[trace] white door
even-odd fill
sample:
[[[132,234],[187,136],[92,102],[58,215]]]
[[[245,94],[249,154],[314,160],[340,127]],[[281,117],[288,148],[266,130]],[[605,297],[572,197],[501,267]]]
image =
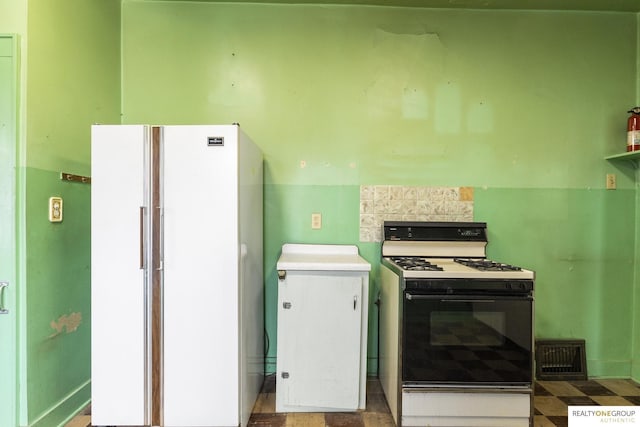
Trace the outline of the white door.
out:
[[[164,257],[163,318],[164,348],[164,425],[176,427],[190,426],[239,425],[239,338],[238,288],[239,262],[238,225],[238,131],[236,126],[164,126],[163,131],[163,208],[164,222],[163,237]]]
[[[140,210],[145,204],[144,168],[145,162],[145,145],[148,140],[147,126],[92,126],[92,196],[91,200],[92,230],[92,344],[92,424],[97,425],[148,425],[150,420],[149,407],[149,378],[147,374],[148,336],[145,293],[144,234],[141,229],[149,210]]]
[[[0,36],[0,379],[0,426],[17,426],[17,387],[16,380],[17,356],[16,335],[17,331],[15,266],[16,260],[15,208],[16,192],[16,99],[16,65],[15,38],[7,36]]]
[[[280,282],[279,288],[278,345],[277,399],[288,411],[296,411],[295,407],[343,410],[357,410],[359,402],[361,325],[363,279],[361,274],[352,274],[348,272],[307,272],[287,271],[285,280]]]

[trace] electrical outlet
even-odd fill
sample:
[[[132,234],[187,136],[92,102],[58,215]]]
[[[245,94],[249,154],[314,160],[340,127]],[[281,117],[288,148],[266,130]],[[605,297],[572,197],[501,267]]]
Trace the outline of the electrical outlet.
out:
[[[62,222],[63,216],[63,201],[61,197],[50,197],[49,202],[49,222]]]
[[[321,213],[312,213],[311,218],[311,228],[314,229],[321,229],[322,225],[322,217]]]
[[[606,177],[606,189],[607,189],[611,190],[616,189],[616,175],[614,174],[607,174]]]

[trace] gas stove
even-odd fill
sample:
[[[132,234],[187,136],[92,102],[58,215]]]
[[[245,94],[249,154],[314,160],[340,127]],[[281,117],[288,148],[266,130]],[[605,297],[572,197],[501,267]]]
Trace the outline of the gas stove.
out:
[[[517,266],[487,259],[485,250],[487,244],[486,223],[478,222],[384,222],[384,239],[382,249],[382,262],[404,278],[414,278],[499,279],[534,279],[534,272]]]
[[[391,262],[395,263],[399,267],[404,270],[413,271],[444,271],[443,267],[442,267],[434,263],[436,262],[422,257],[410,257],[407,256],[403,257],[390,257]]]
[[[454,258],[454,262],[455,262],[483,271],[522,271],[522,268],[513,265],[501,263],[489,260],[483,259],[478,260],[476,259],[472,259]]]
[[[430,271],[444,271],[444,267],[437,265],[433,259],[421,257],[390,257],[390,260],[396,264],[401,268],[405,270]],[[483,271],[522,271],[522,268],[513,265],[501,263],[484,259],[458,258],[453,258],[454,262]],[[445,262],[449,262],[448,258]]]
[[[380,269],[379,318],[379,379],[397,426],[451,425],[478,426],[509,426],[528,427],[532,425],[533,377],[534,272],[518,266],[491,260],[486,258],[487,227],[485,222],[385,222],[383,228],[382,256]]]

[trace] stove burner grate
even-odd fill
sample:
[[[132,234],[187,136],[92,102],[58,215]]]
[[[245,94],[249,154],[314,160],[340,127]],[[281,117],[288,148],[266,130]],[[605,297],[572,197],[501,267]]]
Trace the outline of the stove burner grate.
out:
[[[417,257],[391,257],[391,260],[403,269],[405,270],[422,271],[443,271],[444,268],[432,263],[425,258]]]
[[[482,259],[474,259],[458,258],[454,258],[454,261],[460,264],[483,271],[521,271],[521,268],[513,265],[496,262],[490,260]]]

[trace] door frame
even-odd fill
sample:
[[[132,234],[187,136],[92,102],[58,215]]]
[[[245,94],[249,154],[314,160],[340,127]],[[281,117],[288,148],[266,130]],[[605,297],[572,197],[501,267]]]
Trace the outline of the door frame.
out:
[[[0,81],[10,94],[7,104],[0,106],[0,113],[7,117],[0,117],[0,123],[4,123],[6,132],[0,132],[0,206],[4,206],[0,215],[0,230],[9,230],[8,234],[0,232],[0,281],[8,282],[9,286],[4,289],[1,303],[5,309],[9,310],[7,314],[0,315],[0,337],[9,336],[0,346],[0,376],[4,379],[0,384],[0,425],[17,426],[19,417],[18,360],[18,289],[17,282],[18,242],[17,200],[18,196],[18,116],[18,93],[19,88],[18,67],[19,60],[18,51],[18,36],[10,34],[0,34],[0,58],[9,58],[8,70],[2,72],[2,78],[10,81]]]

